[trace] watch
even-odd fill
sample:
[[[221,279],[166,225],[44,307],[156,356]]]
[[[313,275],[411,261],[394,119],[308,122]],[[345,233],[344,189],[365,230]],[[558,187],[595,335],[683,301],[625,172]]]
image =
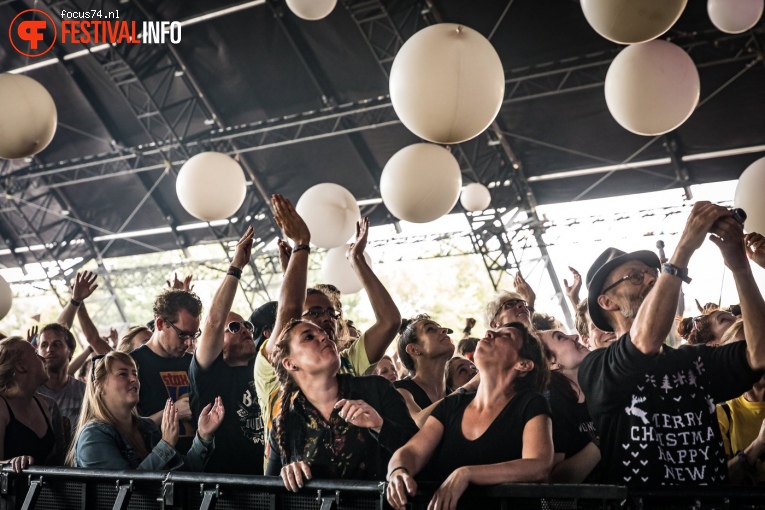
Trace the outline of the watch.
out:
[[[664,263],[662,267],[662,272],[675,276],[679,278],[686,283],[690,283],[692,279],[688,275],[688,268],[680,268],[672,264],[668,263]]]

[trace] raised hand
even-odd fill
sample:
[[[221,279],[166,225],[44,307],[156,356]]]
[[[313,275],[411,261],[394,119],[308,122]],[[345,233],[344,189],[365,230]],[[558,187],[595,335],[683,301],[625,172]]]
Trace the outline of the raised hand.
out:
[[[582,279],[580,274],[577,270],[570,266],[568,268],[571,272],[573,276],[573,280],[571,286],[565,278],[563,281],[567,296],[568,296],[572,303],[577,304],[580,302],[580,298],[579,294],[581,289],[582,283]]]
[[[161,431],[163,440],[174,448],[177,443],[179,436],[178,414],[176,408],[171,399],[168,399],[162,415]]]
[[[209,404],[203,408],[200,414],[198,422],[198,432],[201,438],[206,441],[212,440],[215,432],[219,427],[224,417],[225,411],[221,398],[217,396],[214,402]]]
[[[33,327],[27,330],[27,341],[31,343],[34,341],[37,336],[39,330],[38,326],[33,326]]]
[[[250,225],[237,244],[232,262],[233,266],[239,269],[243,269],[250,261],[254,235],[254,229]]]
[[[340,409],[339,416],[351,424],[361,428],[368,428],[373,430],[379,432],[383,424],[383,419],[375,409],[362,400],[357,400],[341,399],[333,406],[337,409]]]
[[[417,482],[411,477],[406,469],[398,469],[390,474],[389,483],[387,487],[386,494],[388,503],[396,510],[405,510],[407,504],[408,496],[415,496],[417,489]]]
[[[311,238],[309,230],[303,218],[299,215],[290,201],[281,195],[277,194],[272,196],[272,204],[274,211],[274,220],[282,231],[285,237],[291,239],[296,246],[301,244],[305,245],[309,244]]]
[[[740,270],[748,268],[748,264],[744,242],[743,226],[730,216],[720,219],[714,223],[711,229],[712,234],[709,239],[719,247],[722,253],[726,266],[733,271]]]
[[[72,288],[72,299],[78,302],[82,302],[94,292],[99,285],[94,283],[98,277],[95,273],[88,271],[83,271],[76,274],[75,282]]]
[[[536,295],[532,288],[525,280],[522,276],[520,272],[517,272],[514,281],[514,286],[517,293],[521,295],[523,299],[527,302],[529,307],[533,308],[535,303]]]
[[[189,291],[189,292],[193,290],[193,285],[190,285],[194,275],[189,275],[185,277],[183,281],[179,280],[176,273],[174,273],[174,278],[172,284],[168,279],[166,282],[169,288],[173,289]]]
[[[117,347],[119,340],[119,335],[116,329],[112,328],[110,328],[110,332],[108,338],[108,339],[115,348]]]
[[[280,475],[283,480],[285,487],[292,492],[296,492],[303,487],[303,479],[309,480],[312,478],[309,465],[303,461],[294,462],[282,467]]]
[[[746,246],[746,254],[750,259],[761,267],[765,268],[765,236],[758,233],[749,233],[744,238]]]
[[[700,201],[695,204],[689,216],[678,244],[678,248],[675,253],[685,250],[688,250],[687,256],[699,248],[703,242],[707,233],[711,231],[713,225],[722,218],[727,216],[732,218],[732,212],[726,208],[707,201]],[[682,262],[687,265],[687,260]]]
[[[282,274],[286,272],[292,252],[292,248],[290,244],[282,239],[278,239],[277,244],[279,256],[279,260],[282,271]]]
[[[369,218],[365,216],[356,223],[356,234],[354,242],[351,244],[347,254],[347,258],[352,259],[358,259],[359,257],[363,258],[363,254],[367,244],[369,228]]]

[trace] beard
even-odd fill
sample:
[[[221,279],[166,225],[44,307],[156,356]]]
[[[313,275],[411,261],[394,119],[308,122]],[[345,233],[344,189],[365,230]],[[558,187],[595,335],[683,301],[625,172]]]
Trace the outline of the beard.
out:
[[[625,296],[619,306],[620,312],[625,318],[634,319],[638,313],[639,309],[649,292],[652,290],[653,286],[649,286],[641,294]]]

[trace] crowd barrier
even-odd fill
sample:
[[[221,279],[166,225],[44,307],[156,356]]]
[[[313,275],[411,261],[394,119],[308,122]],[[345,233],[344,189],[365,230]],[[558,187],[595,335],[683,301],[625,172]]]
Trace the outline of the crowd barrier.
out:
[[[240,509],[269,510],[285,509],[306,510],[343,510],[348,509],[373,510],[389,508],[385,500],[385,484],[376,482],[316,480],[309,481],[299,493],[286,492],[280,478],[171,472],[115,471],[62,468],[31,467],[18,475],[5,466],[0,470],[0,510],[52,510],[56,509],[91,510],[112,509],[116,510],[181,509],[217,510]],[[635,490],[621,486],[595,485],[512,484],[489,487],[470,487],[460,500],[460,508],[481,509],[589,510],[593,509],[616,510],[765,510],[765,488],[739,487],[714,487],[645,489]],[[436,486],[423,484],[411,504],[412,509],[425,509]]]

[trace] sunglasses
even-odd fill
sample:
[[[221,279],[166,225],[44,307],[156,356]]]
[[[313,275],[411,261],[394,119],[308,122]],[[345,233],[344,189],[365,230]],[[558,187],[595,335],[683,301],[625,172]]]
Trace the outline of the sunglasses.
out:
[[[96,355],[91,358],[91,379],[94,384],[96,382],[95,377],[95,368],[98,362],[102,360],[106,355],[102,354],[98,355]]]
[[[646,274],[652,275],[654,278],[658,277],[658,270],[653,268],[637,272],[633,272],[621,278],[612,284],[601,291],[601,294],[604,294],[608,291],[614,288],[620,284],[624,282],[629,280],[632,284],[637,285],[643,284],[645,275]]]
[[[319,318],[327,314],[331,318],[336,320],[340,318],[340,314],[332,308],[324,308],[320,306],[311,307],[301,315],[303,317],[310,316],[314,318]]]
[[[185,341],[189,339],[197,339],[202,333],[200,329],[193,333],[183,331],[176,327],[173,323],[166,319],[163,320],[172,327],[178,336],[181,341]]]
[[[249,321],[232,321],[227,324],[226,329],[230,334],[235,334],[241,331],[242,327],[251,333],[254,331],[254,325]]]

